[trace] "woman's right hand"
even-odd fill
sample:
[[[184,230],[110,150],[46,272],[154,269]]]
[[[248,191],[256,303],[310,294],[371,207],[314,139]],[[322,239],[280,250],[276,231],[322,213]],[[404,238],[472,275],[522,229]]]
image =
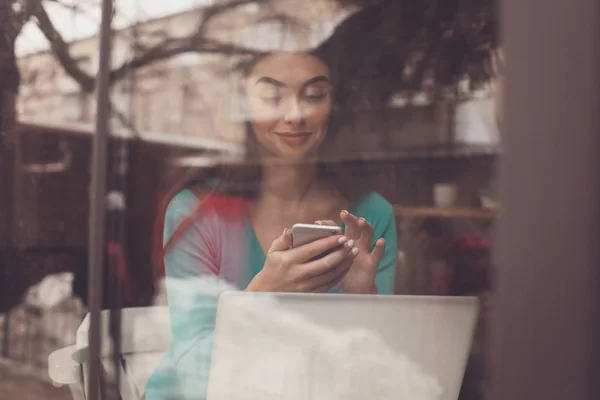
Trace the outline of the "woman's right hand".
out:
[[[340,282],[350,268],[358,252],[358,248],[354,246],[355,242],[339,235],[320,239],[296,248],[291,248],[292,242],[292,234],[287,228],[282,235],[274,240],[267,254],[266,261],[263,268],[248,285],[247,291],[288,292],[308,292],[323,293],[328,291]],[[323,253],[339,246],[339,248],[320,258],[312,260]]]

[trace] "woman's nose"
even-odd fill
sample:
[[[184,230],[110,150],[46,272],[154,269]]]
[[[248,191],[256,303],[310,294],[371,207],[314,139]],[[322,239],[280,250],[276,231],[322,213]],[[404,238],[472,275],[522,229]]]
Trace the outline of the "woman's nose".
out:
[[[287,124],[299,125],[303,124],[305,119],[303,110],[300,104],[297,100],[291,100],[288,104],[285,111],[284,120]]]

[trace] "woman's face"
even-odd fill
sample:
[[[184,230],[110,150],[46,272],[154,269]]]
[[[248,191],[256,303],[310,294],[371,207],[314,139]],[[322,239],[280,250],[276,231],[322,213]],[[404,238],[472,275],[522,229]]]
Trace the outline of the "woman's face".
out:
[[[262,58],[254,67],[246,82],[246,90],[250,121],[255,135],[263,150],[272,155],[297,158],[307,155],[315,154],[318,147],[325,137],[332,107],[331,90],[332,90],[328,67],[321,61],[312,55],[300,53],[275,53]]]

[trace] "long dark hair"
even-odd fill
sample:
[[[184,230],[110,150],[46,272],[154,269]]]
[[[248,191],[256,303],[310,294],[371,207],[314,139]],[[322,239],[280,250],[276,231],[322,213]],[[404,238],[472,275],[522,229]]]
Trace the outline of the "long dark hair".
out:
[[[158,216],[155,229],[156,233],[154,248],[154,256],[157,275],[161,276],[164,272],[164,256],[166,252],[196,220],[197,216],[206,204],[206,200],[218,195],[228,196],[251,201],[257,197],[260,183],[262,177],[260,164],[257,160],[259,144],[253,132],[250,121],[244,121],[247,148],[246,155],[246,162],[220,165],[214,167],[198,169],[188,169],[170,188],[160,202]],[[328,182],[334,194],[350,202],[358,200],[362,193],[356,189],[356,185],[350,185],[351,178],[342,172],[343,166],[340,162],[332,162],[330,154],[329,160],[323,161],[317,160],[317,177]],[[200,199],[198,206],[178,227],[166,243],[163,243],[165,216],[167,208],[170,202],[183,189],[191,189]],[[309,53],[316,57],[329,67],[333,89],[332,96],[332,109],[327,129],[327,133],[319,148],[329,150],[335,148],[335,138],[340,128],[344,113],[339,106],[340,102],[336,99],[336,86],[335,75],[331,69],[331,64],[323,55],[316,52]],[[271,53],[263,53],[237,64],[236,69],[246,76],[250,74],[258,62]]]

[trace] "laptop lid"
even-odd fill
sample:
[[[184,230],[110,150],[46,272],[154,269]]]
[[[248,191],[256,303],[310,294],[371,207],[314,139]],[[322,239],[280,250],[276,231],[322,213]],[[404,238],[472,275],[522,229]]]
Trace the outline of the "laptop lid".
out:
[[[219,299],[207,398],[223,400],[249,398],[277,398],[284,392],[286,399],[315,399],[315,385],[337,385],[336,370],[346,370],[345,380],[353,373],[351,365],[362,351],[362,357],[378,352],[379,359],[365,361],[374,363],[370,370],[361,372],[361,376],[344,384],[358,386],[366,373],[384,374],[388,371],[376,371],[392,353],[398,358],[406,356],[424,375],[413,374],[413,369],[405,368],[395,380],[409,379],[401,387],[414,384],[410,379],[421,381],[423,377],[435,379],[441,389],[441,395],[430,397],[442,400],[457,400],[470,349],[478,312],[478,299],[470,297],[452,297],[315,294],[224,292]],[[349,348],[337,353],[338,364],[326,365],[336,358],[325,357],[330,349],[345,345]],[[356,371],[365,366],[358,363],[355,367]],[[376,351],[365,350],[371,344]]]

